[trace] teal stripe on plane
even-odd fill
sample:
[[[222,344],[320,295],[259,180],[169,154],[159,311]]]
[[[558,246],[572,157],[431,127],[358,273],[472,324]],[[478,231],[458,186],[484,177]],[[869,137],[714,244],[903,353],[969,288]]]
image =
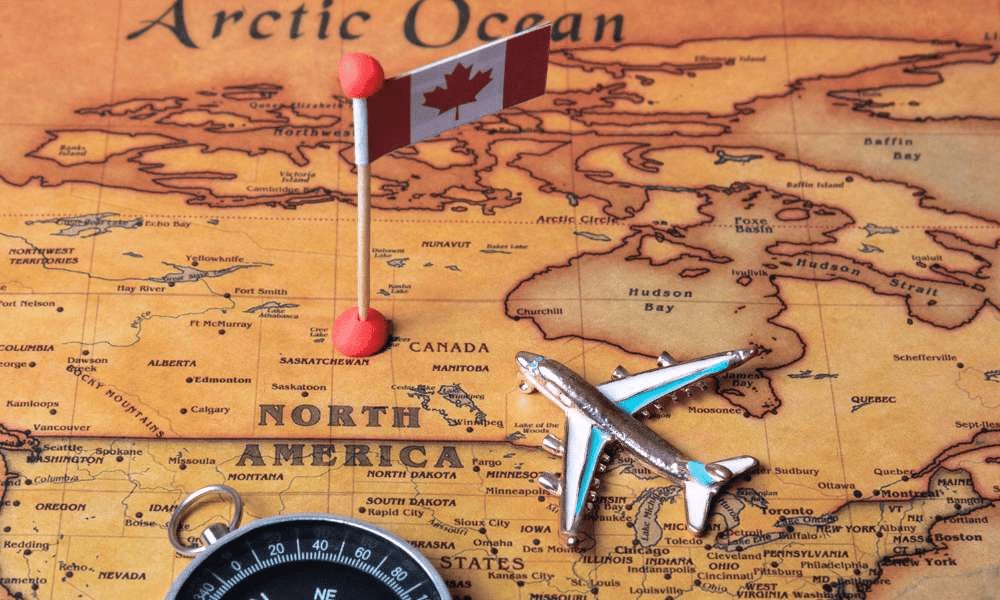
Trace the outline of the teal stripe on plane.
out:
[[[713,484],[714,480],[711,475],[707,472],[703,463],[696,461],[687,461],[687,469],[697,482],[703,485],[708,486]]]
[[[726,371],[726,361],[721,361],[713,367],[699,371],[689,376],[679,380],[675,380],[625,399],[619,402],[618,406],[630,414],[635,414],[651,403],[664,396],[706,376]]]
[[[583,510],[589,491],[589,487],[594,478],[599,461],[604,447],[610,439],[608,435],[592,426],[588,444],[586,460],[584,467],[581,474],[580,486],[574,516],[580,514]]]

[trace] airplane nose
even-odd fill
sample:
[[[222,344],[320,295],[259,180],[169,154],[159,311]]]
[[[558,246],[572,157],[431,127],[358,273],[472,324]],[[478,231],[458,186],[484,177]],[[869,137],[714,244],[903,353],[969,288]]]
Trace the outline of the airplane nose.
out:
[[[535,364],[543,358],[541,356],[533,353],[521,351],[516,354],[516,363],[520,369],[525,370],[532,364]]]
[[[760,350],[757,346],[752,346],[754,347],[731,351],[734,356],[733,367],[741,365],[761,353]]]

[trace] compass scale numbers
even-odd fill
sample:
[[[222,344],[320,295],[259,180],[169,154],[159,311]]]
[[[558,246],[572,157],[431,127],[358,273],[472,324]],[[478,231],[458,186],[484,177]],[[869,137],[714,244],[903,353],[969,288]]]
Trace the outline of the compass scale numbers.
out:
[[[299,517],[295,518],[280,518],[258,526],[245,527],[222,539],[188,567],[189,572],[175,595],[167,598],[181,600],[445,600],[429,575],[426,560],[378,531],[359,527],[355,524]]]

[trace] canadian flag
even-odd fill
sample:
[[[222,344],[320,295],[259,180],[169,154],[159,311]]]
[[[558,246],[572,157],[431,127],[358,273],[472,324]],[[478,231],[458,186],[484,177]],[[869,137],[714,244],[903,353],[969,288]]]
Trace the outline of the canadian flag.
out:
[[[551,25],[547,24],[497,41],[426,66],[386,81],[380,90],[367,99],[369,127],[368,136],[369,159],[373,160],[396,149],[419,141],[543,94],[545,90]]]

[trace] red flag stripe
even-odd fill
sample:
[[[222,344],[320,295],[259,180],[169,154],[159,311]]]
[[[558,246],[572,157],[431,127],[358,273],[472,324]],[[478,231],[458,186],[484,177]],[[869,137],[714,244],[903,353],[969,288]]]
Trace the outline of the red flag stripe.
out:
[[[509,39],[506,44],[503,106],[508,107],[541,95],[545,93],[551,27],[544,27]]]
[[[402,76],[385,81],[381,89],[368,99],[369,131],[369,160],[372,161],[396,149],[410,144],[410,76]]]

